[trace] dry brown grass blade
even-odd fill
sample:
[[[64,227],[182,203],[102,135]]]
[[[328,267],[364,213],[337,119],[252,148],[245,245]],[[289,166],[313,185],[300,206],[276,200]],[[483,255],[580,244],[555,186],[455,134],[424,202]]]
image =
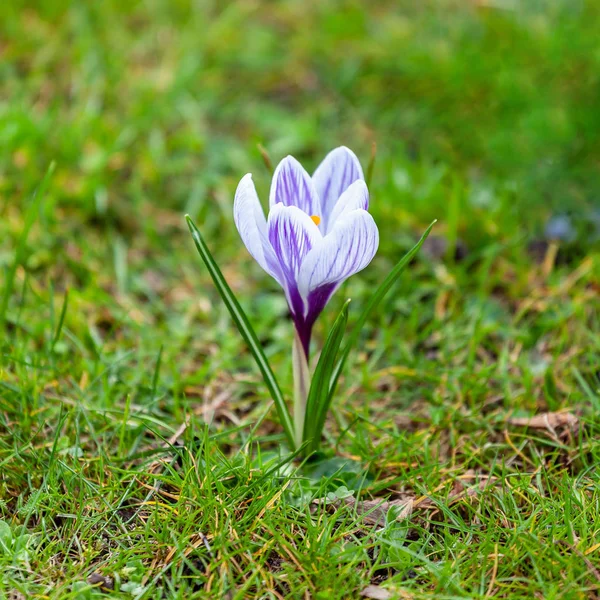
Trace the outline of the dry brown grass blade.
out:
[[[573,553],[576,554],[581,561],[584,562],[590,573],[599,583],[600,581],[600,572],[588,558],[580,551],[575,547],[570,544],[564,540],[555,540],[555,544],[556,543],[568,549]]]

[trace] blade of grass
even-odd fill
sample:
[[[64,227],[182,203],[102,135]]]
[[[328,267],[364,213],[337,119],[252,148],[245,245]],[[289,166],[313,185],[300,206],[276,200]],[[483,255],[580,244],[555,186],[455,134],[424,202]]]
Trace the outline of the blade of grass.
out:
[[[404,256],[396,265],[377,289],[371,297],[368,303],[350,332],[348,340],[343,349],[339,360],[335,367],[331,378],[329,390],[329,395],[332,396],[335,392],[338,380],[345,363],[352,348],[357,341],[361,331],[370,314],[378,305],[388,292],[423,244],[437,220],[434,220],[429,226],[416,244]]]
[[[68,287],[65,291],[65,293],[60,315],[58,324],[54,335],[52,340],[51,347],[52,352],[60,338],[66,315],[68,306],[69,292]]]
[[[290,414],[283,395],[254,330],[247,317],[229,286],[208,248],[198,229],[188,214],[186,220],[199,254],[204,262],[223,301],[243,338],[246,342],[261,373],[265,383],[275,404],[279,419],[292,450],[296,448],[294,440],[294,429]]]
[[[329,383],[341,343],[347,326],[349,298],[344,304],[329,333],[313,375],[308,397],[304,425],[304,442],[308,442],[308,452],[316,451],[320,445],[321,434],[332,397],[329,393]]]
[[[159,379],[162,360],[163,350],[163,345],[161,344],[155,365],[155,367],[152,381],[151,396],[150,405],[154,402],[158,385]]]

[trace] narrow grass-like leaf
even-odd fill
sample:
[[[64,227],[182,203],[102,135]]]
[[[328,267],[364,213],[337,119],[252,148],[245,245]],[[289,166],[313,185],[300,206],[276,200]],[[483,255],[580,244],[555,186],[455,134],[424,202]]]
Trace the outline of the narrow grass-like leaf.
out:
[[[59,341],[66,315],[68,306],[69,292],[68,287],[65,292],[64,298],[62,306],[58,324],[54,335],[52,341],[51,346],[51,350],[53,351],[57,342]]]
[[[261,143],[257,144],[257,148],[260,154],[267,169],[272,176],[274,170],[271,158],[267,150]]]
[[[152,404],[155,398],[160,374],[160,370],[162,361],[163,349],[163,345],[161,345],[159,351],[155,365],[155,367],[152,382],[151,394],[151,398],[150,403]]]
[[[295,449],[294,434],[294,427],[283,395],[273,372],[263,351],[256,334],[247,317],[229,286],[208,248],[198,229],[190,217],[186,214],[186,220],[199,254],[204,262],[223,301],[243,338],[246,342],[261,373],[265,383],[275,404],[280,422],[288,439],[291,449]]]
[[[307,451],[312,452],[318,449],[320,442],[321,434],[332,396],[329,392],[329,385],[341,342],[347,326],[349,299],[344,304],[330,331],[315,370],[308,396],[304,425],[304,441],[308,442]]]
[[[329,402],[331,402],[331,398],[335,392],[338,380],[345,363],[352,348],[357,341],[361,331],[370,314],[379,304],[418,251],[428,236],[437,220],[434,220],[428,227],[415,246],[404,255],[373,294],[365,308],[349,334],[348,340],[341,352],[341,355],[335,367],[330,381],[329,394],[330,395]]]

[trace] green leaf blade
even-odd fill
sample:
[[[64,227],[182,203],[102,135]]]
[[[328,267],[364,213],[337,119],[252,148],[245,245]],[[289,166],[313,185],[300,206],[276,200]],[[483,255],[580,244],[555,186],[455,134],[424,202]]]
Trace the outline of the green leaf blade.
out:
[[[206,266],[221,297],[240,333],[246,342],[260,371],[266,385],[274,402],[280,421],[292,450],[295,450],[294,433],[294,428],[288,408],[278,383],[265,355],[255,332],[246,315],[226,281],[221,271],[213,257],[200,232],[188,214],[186,220],[197,250]]]
[[[418,241],[404,256],[396,265],[371,297],[367,305],[349,334],[348,340],[341,352],[341,356],[336,365],[330,381],[329,393],[330,397],[329,402],[331,402],[332,397],[335,392],[339,378],[349,354],[356,342],[371,312],[375,309],[390,290],[398,278],[419,250],[427,238],[437,220],[434,220],[429,226]]]
[[[330,331],[315,369],[308,396],[304,425],[304,442],[308,442],[307,451],[312,452],[318,449],[323,428],[332,397],[329,393],[329,384],[335,364],[338,353],[347,325],[349,300],[347,300],[341,310]]]

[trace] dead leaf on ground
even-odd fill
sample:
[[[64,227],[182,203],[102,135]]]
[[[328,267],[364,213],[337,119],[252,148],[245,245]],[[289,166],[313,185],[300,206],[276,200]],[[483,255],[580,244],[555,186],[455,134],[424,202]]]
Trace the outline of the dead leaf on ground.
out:
[[[571,434],[575,434],[579,431],[580,423],[579,418],[571,412],[548,412],[541,413],[532,417],[509,417],[506,422],[510,425],[518,427],[527,427],[535,429],[542,429],[547,431],[555,438],[563,438],[567,437]]]
[[[99,573],[95,572],[90,575],[87,579],[88,584],[95,586],[99,588],[103,591],[110,591],[114,589],[114,583],[111,577],[105,576]]]
[[[507,419],[508,423],[515,426],[519,426],[537,428],[547,428],[554,429],[566,426],[573,428],[579,424],[579,420],[576,416],[569,412],[549,412],[547,413],[541,413],[532,417],[511,417]]]
[[[392,501],[374,500],[359,501],[353,496],[331,501],[324,498],[313,500],[313,504],[318,506],[324,504],[338,510],[342,506],[347,506],[354,510],[367,524],[384,526],[387,514],[390,510],[397,507],[396,521],[409,518],[415,509],[423,509],[438,508],[437,504],[429,494],[419,497],[406,497]],[[494,485],[498,478],[488,475],[483,475],[472,472],[468,472],[454,480],[452,489],[444,502],[449,506],[463,499],[472,497]],[[446,487],[448,482],[445,482],[433,491],[432,495]],[[472,480],[476,480],[476,484],[470,485],[466,484]]]
[[[444,502],[449,506],[453,505],[463,499],[475,497],[479,493],[493,486],[497,479],[496,477],[488,475],[482,475],[471,472],[468,472],[463,475],[455,479],[452,489]],[[437,503],[427,495],[420,498],[414,502],[414,508],[424,509],[433,508],[438,508]],[[466,481],[477,479],[475,485],[466,485]],[[442,484],[442,486],[438,487],[435,491],[439,490],[446,484]]]
[[[498,479],[494,476],[477,473],[472,470],[469,470],[462,475],[456,478],[451,492],[448,499],[454,501],[462,498],[475,496],[479,491],[483,491]],[[474,485],[467,486],[468,481],[475,481]]]
[[[342,506],[346,506],[356,511],[357,515],[361,517],[363,522],[366,524],[378,526],[384,526],[388,512],[395,508],[399,509],[394,519],[399,520],[408,518],[412,513],[414,499],[412,498],[389,501],[377,500],[371,500],[359,501],[353,495],[345,498],[336,500],[332,502],[323,498],[314,500],[313,504],[317,506],[324,504],[337,510]]]
[[[388,590],[379,586],[373,585],[369,585],[360,592],[361,596],[367,598],[374,600],[389,600],[392,596],[391,592]]]
[[[432,496],[443,489],[448,487],[448,480],[439,486],[429,494],[424,495],[419,498],[408,496],[390,501],[385,501],[380,499],[359,501],[353,495],[332,501],[325,498],[314,499],[312,503],[314,508],[324,505],[329,508],[336,510],[345,505],[355,511],[357,515],[361,517],[364,524],[381,527],[385,525],[387,516],[390,510],[397,509],[395,520],[399,521],[409,518],[414,510],[421,509],[426,510],[431,509],[435,511],[439,509],[439,503],[434,500]],[[495,485],[497,478],[493,476],[480,474],[468,470],[468,472],[454,479],[451,490],[443,503],[450,506],[464,499],[473,497]],[[467,483],[474,480],[474,484],[470,485]]]

